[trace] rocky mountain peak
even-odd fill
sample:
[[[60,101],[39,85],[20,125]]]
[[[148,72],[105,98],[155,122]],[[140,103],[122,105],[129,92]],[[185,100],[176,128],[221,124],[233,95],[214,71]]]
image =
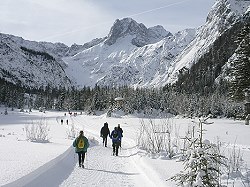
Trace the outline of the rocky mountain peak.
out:
[[[160,38],[160,37],[164,38],[165,37],[172,36],[172,32],[171,34],[170,32],[165,30],[163,26],[159,25],[156,26],[148,28],[148,30],[151,36],[155,37],[156,38]]]
[[[145,35],[147,31],[147,29],[143,24],[139,24],[131,18],[125,18],[121,20],[117,19],[113,25],[109,33],[108,38],[105,42],[105,44],[110,45],[114,44],[118,38],[120,38],[129,35]]]
[[[154,27],[148,28],[143,24],[142,23],[138,23],[134,20],[131,18],[125,18],[120,20],[118,19],[116,20],[112,27],[110,31],[107,39],[104,43],[108,45],[112,45],[118,40],[116,39],[121,38],[129,35],[134,37],[133,38],[131,42],[132,44],[138,47],[141,47],[145,45],[157,42],[170,35],[172,35],[170,32],[166,31],[163,27],[158,25]]]

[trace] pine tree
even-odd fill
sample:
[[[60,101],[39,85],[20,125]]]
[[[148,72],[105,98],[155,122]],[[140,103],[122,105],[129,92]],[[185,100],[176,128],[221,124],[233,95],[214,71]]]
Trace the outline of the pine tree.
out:
[[[203,126],[206,122],[206,119],[199,119],[199,127],[196,134],[194,129],[191,133],[191,137],[187,137],[188,144],[189,146],[184,157],[186,157],[184,164],[184,170],[169,179],[177,182],[179,186],[192,187],[216,187],[220,186],[221,166],[226,164],[225,157],[220,154],[219,146],[213,144],[208,140],[204,140],[203,136],[204,132]]]
[[[239,45],[235,53],[235,58],[233,62],[232,63],[232,73],[233,79],[231,83],[230,92],[231,95],[233,99],[239,101],[243,101],[244,99],[245,92],[250,89],[250,38],[250,24],[247,24],[242,30],[239,35],[237,41],[236,41]]]

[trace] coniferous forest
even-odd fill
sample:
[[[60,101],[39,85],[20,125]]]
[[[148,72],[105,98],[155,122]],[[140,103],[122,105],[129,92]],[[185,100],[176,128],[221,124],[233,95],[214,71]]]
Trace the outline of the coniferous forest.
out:
[[[187,117],[201,116],[205,116],[209,114],[215,117],[243,117],[244,106],[242,102],[236,102],[230,99],[226,91],[223,92],[219,89],[201,94],[197,93],[189,93],[176,89],[177,85],[171,86],[166,86],[160,89],[132,88],[126,86],[117,88],[102,87],[96,86],[94,88],[86,87],[82,89],[71,88],[69,91],[63,88],[51,88],[48,86],[44,88],[36,89],[23,88],[23,87],[11,84],[2,79],[1,78],[0,98],[0,102],[7,107],[28,110],[43,108],[47,110],[59,110],[68,111],[79,110],[87,112],[90,114],[95,113],[95,111],[102,111],[107,112],[114,109],[115,99],[117,97],[121,97],[125,99],[124,110],[128,115],[137,112],[146,114],[153,110],[169,112],[176,115],[183,115]]]

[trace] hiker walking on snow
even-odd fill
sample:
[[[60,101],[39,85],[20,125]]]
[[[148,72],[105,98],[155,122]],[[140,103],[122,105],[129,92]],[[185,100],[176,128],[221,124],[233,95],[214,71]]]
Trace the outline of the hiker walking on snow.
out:
[[[80,131],[80,132],[79,136],[75,139],[73,143],[73,147],[75,147],[75,151],[78,155],[79,167],[83,167],[84,169],[84,163],[85,155],[89,146],[89,144],[88,140],[84,135],[83,131]]]
[[[121,139],[121,133],[119,132],[117,127],[115,127],[113,131],[111,133],[110,137],[112,140],[113,151],[113,155],[114,155],[118,156],[118,152]]]
[[[121,127],[120,128],[120,124],[118,124],[118,128],[117,128],[121,135],[121,139],[122,139],[123,135],[123,131]],[[120,144],[119,147],[121,147],[121,142],[120,140]]]
[[[103,127],[101,128],[100,135],[103,139],[103,144],[106,148],[107,146],[107,140],[108,134],[110,137],[110,131],[108,127],[108,123],[106,122],[105,122]]]

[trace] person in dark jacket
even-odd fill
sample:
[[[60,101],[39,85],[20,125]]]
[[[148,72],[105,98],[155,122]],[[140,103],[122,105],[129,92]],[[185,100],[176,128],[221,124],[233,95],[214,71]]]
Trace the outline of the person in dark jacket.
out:
[[[111,133],[110,137],[112,140],[113,151],[113,155],[114,155],[118,156],[118,152],[121,139],[121,133],[119,132],[117,127],[115,127],[113,131]]]
[[[75,151],[78,155],[79,167],[83,167],[84,169],[84,163],[85,155],[89,146],[89,144],[88,140],[84,135],[83,131],[80,131],[80,132],[79,136],[75,139],[73,143],[73,147],[75,147]]]
[[[123,131],[121,127],[120,128],[120,124],[119,123],[117,128],[121,135],[121,139],[122,139],[123,135]],[[120,142],[119,148],[120,146],[121,148],[121,140]]]
[[[108,127],[108,123],[107,122],[103,124],[105,125],[101,128],[100,135],[103,139],[103,144],[106,148],[107,146],[107,140],[108,134],[110,137],[110,131]]]

